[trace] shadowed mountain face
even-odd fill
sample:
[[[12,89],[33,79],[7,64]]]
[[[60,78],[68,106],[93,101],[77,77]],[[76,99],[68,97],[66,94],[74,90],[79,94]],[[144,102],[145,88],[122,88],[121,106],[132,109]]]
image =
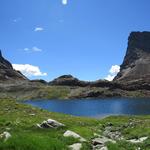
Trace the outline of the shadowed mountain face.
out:
[[[29,80],[22,74],[21,73],[21,72],[14,70],[10,62],[5,59],[2,55],[1,50],[0,52],[0,81],[7,81],[5,80],[10,81],[12,81],[17,80],[15,81],[20,80]]]
[[[115,81],[120,81],[122,82],[127,81],[131,81],[142,80],[149,81],[150,79],[150,32],[132,32],[129,37],[128,40],[128,45],[127,50],[123,63],[122,63],[120,71],[114,80]]]

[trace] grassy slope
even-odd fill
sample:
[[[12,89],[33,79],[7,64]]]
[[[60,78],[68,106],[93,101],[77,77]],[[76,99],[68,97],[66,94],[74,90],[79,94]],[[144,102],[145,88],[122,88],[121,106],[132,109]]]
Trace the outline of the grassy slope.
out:
[[[6,143],[0,142],[0,150],[14,149],[17,150],[27,150],[25,149],[32,150],[51,150],[55,149],[59,150],[63,149],[67,149],[67,145],[74,144],[75,140],[71,138],[65,138],[62,136],[63,134],[67,129],[75,131],[83,136],[87,138],[90,138],[95,127],[98,123],[96,120],[75,118],[71,116],[60,114],[55,113],[51,113],[46,111],[30,107],[22,104],[18,104],[13,101],[7,100],[0,100],[0,133],[6,130],[6,128],[11,128],[10,133],[12,134],[12,138]],[[64,128],[55,130],[53,129],[44,130],[42,129],[37,129],[36,124],[48,119],[48,118],[57,119],[55,120],[59,121],[67,126]],[[30,114],[35,114],[35,116],[31,116]]]
[[[101,120],[92,119],[84,118],[74,117],[67,115],[49,112],[26,105],[17,103],[13,100],[0,100],[0,134],[8,129],[12,136],[7,142],[0,141],[0,150],[67,150],[67,146],[79,141],[72,138],[64,138],[63,133],[68,129],[78,133],[85,138],[88,139],[89,143],[84,143],[83,149],[86,150],[92,149],[90,148],[90,141],[93,137],[93,133],[99,133],[104,130],[104,128],[107,124],[109,122],[113,123],[114,129],[127,123],[131,121],[136,123],[133,128],[123,128],[121,132],[127,139],[145,136],[149,136],[150,134],[150,116],[132,117],[109,117],[105,119]],[[149,139],[142,144],[138,145],[130,144],[124,141],[117,142],[117,144],[108,143],[109,150],[135,150],[135,148],[139,146],[146,150],[150,150],[150,137]],[[48,118],[52,118],[65,124],[66,127],[59,129],[40,129],[36,127],[36,124],[48,119]],[[30,115],[35,113],[35,116]]]
[[[21,100],[36,99],[54,99],[58,98],[61,99],[65,99],[67,98],[69,93],[70,93],[70,87],[62,86],[49,86],[37,85],[33,87],[31,85],[27,85],[23,86],[21,85],[18,85],[10,87],[9,86],[5,88],[2,87],[3,90],[0,90],[0,98],[3,99],[1,98],[5,99],[5,98]]]
[[[84,98],[88,96],[87,92],[88,94],[89,92],[89,96],[93,95],[93,97],[98,97],[97,93],[99,93],[99,97],[136,97],[140,98],[145,97],[150,97],[150,91],[146,90],[130,91],[122,90],[118,89],[112,90],[108,88],[94,87],[84,87],[60,86],[48,86],[40,84],[30,85],[31,84],[27,85],[18,84],[10,86],[11,85],[9,85],[0,87],[0,98],[3,99],[7,98],[12,99],[22,100],[35,99],[61,99],[80,98]]]

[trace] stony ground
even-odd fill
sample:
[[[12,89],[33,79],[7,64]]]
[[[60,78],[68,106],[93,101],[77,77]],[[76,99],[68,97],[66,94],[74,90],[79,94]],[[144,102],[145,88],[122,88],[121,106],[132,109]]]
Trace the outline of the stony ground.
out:
[[[79,150],[126,150],[150,150],[150,116],[142,116],[138,117],[134,116],[130,117],[128,116],[124,116],[110,117],[100,120],[86,118],[82,118],[61,114],[48,112],[41,109],[34,108],[30,106],[18,103],[13,100],[6,99],[4,100],[0,100],[0,150],[62,150],[66,150],[70,149]]]
[[[124,97],[133,98],[143,98],[150,97],[150,90],[142,89],[144,90],[125,90],[117,89],[119,88],[114,89],[107,87],[92,87],[86,86],[88,87],[70,86],[54,86],[44,85],[39,83],[24,82],[13,84],[0,83],[0,99],[7,99],[5,98],[21,100],[38,99],[71,99],[90,98],[98,98],[121,97],[126,98]]]

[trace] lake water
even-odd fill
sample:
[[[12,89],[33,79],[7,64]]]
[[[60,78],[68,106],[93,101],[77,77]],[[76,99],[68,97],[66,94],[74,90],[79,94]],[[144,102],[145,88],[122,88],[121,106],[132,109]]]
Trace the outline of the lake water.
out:
[[[30,100],[23,102],[26,103],[52,112],[56,112],[68,114],[76,116],[82,116],[98,118],[113,115],[150,115],[150,99],[120,99],[113,98],[109,99],[92,99],[72,100],[38,100],[36,101]]]

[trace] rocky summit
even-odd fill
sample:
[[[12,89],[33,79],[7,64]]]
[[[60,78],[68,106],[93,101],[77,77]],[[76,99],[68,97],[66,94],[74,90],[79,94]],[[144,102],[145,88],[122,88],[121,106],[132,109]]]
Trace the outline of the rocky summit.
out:
[[[14,70],[10,62],[3,57],[2,54],[1,49],[0,51],[0,81],[3,81],[1,82],[6,81],[12,81],[17,80],[15,81],[22,80],[28,80],[21,72]]]
[[[122,63],[120,71],[114,80],[114,81],[118,81],[122,82],[131,81],[133,82],[139,80],[139,81],[143,80],[147,82],[149,82],[150,80],[150,32],[132,32],[129,37],[128,40],[128,45],[126,55],[125,55],[123,63]]]
[[[80,81],[80,80],[76,78],[71,75],[63,75],[59,77],[50,82],[49,81],[49,85],[54,85],[69,86],[82,86],[80,87],[84,86],[83,87],[88,85],[88,82],[82,81]]]

